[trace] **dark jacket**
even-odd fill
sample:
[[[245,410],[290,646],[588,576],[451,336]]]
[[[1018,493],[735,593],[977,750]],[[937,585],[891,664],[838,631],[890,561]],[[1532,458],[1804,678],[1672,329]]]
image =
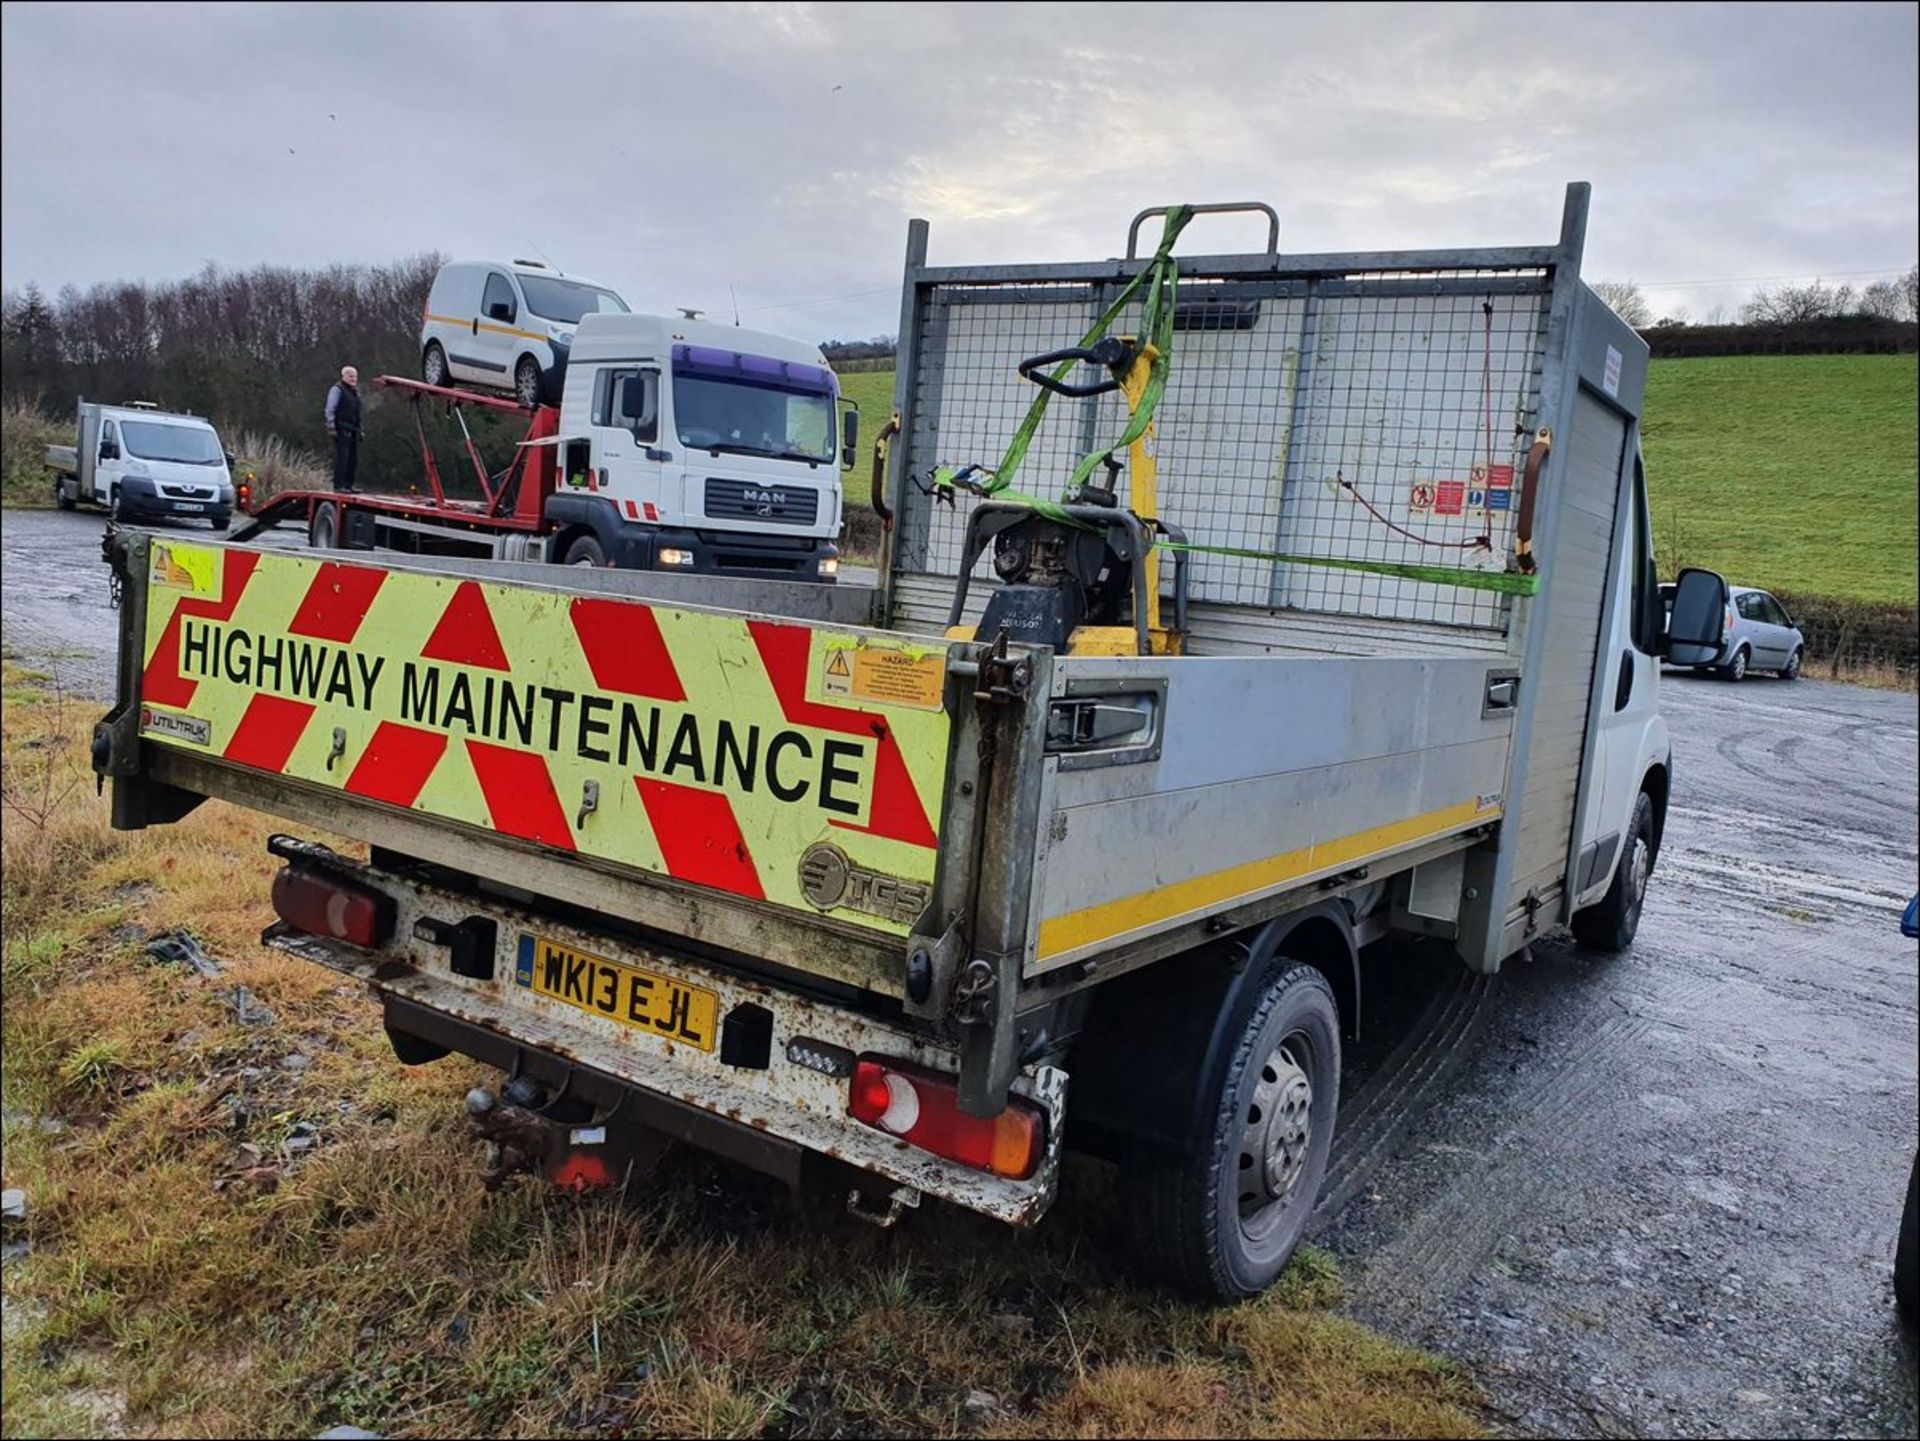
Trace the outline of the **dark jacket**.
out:
[[[338,381],[329,393],[327,409],[329,427],[357,437],[361,432],[361,401],[356,388]]]

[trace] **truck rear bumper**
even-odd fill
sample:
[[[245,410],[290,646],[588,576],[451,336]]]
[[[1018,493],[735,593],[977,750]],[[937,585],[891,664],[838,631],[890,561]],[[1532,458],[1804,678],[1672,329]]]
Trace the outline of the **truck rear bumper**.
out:
[[[795,1056],[887,1056],[950,1074],[957,1068],[952,1052],[906,1029],[852,1010],[507,907],[341,862],[397,901],[394,940],[377,952],[275,924],[262,939],[270,945],[368,982],[381,1001],[389,1029],[541,1081],[602,1105],[626,1099],[625,1115],[674,1137],[792,1183],[810,1152],[1009,1223],[1028,1226],[1043,1216],[1056,1190],[1067,1075],[1043,1066],[1019,1077],[1012,1088],[1048,1114],[1046,1149],[1032,1177],[1018,1181],[972,1170],[862,1124],[848,1116],[848,1079],[802,1063]],[[537,939],[711,992],[721,1031],[707,1051],[544,996],[515,975],[522,948]],[[497,927],[490,976],[455,975],[451,949],[425,936],[480,916]],[[738,1023],[755,1043],[736,1048],[726,1034]]]

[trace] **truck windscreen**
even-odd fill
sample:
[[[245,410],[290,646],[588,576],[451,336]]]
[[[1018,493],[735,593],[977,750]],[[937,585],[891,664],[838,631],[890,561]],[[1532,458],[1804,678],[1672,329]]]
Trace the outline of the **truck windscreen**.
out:
[[[125,448],[130,456],[149,460],[204,465],[221,464],[225,458],[216,436],[210,429],[137,421],[123,421],[120,427]]]
[[[823,463],[833,457],[833,400],[828,394],[763,384],[676,372],[673,385],[674,416],[680,442],[691,448],[773,456]]]
[[[599,313],[628,314],[628,307],[616,293],[602,288],[558,279],[521,274],[519,278],[530,312],[553,323],[576,324],[586,315]]]

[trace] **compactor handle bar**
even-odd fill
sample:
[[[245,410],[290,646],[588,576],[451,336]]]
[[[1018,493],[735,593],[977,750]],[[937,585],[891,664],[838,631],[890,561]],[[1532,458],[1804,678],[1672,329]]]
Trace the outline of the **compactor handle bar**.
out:
[[[1017,368],[1020,376],[1046,389],[1068,397],[1081,398],[1107,393],[1120,387],[1119,373],[1132,359],[1132,347],[1120,339],[1109,337],[1096,342],[1093,346],[1073,346],[1052,351],[1020,361]],[[1044,369],[1072,359],[1107,368],[1111,374],[1105,380],[1079,385],[1068,384],[1046,373]]]
[[[1267,255],[1277,255],[1280,223],[1276,210],[1265,202],[1250,201],[1191,205],[1184,208],[1195,214],[1259,212],[1267,217],[1268,225]],[[1143,210],[1134,217],[1129,228],[1126,255],[1127,260],[1137,259],[1137,244],[1139,231],[1143,222],[1152,217],[1165,215],[1174,207],[1158,206]]]

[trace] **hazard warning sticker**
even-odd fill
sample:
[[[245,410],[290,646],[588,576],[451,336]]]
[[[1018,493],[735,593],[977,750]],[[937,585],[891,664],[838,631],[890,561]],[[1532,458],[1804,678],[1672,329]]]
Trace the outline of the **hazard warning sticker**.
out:
[[[822,688],[824,695],[848,697],[877,704],[936,711],[944,706],[945,650],[923,650],[909,647],[846,645],[829,640],[825,642],[822,670]]]
[[[196,598],[217,600],[219,596],[219,553],[209,547],[173,542],[155,541],[151,553],[151,577],[154,585],[183,592]]]

